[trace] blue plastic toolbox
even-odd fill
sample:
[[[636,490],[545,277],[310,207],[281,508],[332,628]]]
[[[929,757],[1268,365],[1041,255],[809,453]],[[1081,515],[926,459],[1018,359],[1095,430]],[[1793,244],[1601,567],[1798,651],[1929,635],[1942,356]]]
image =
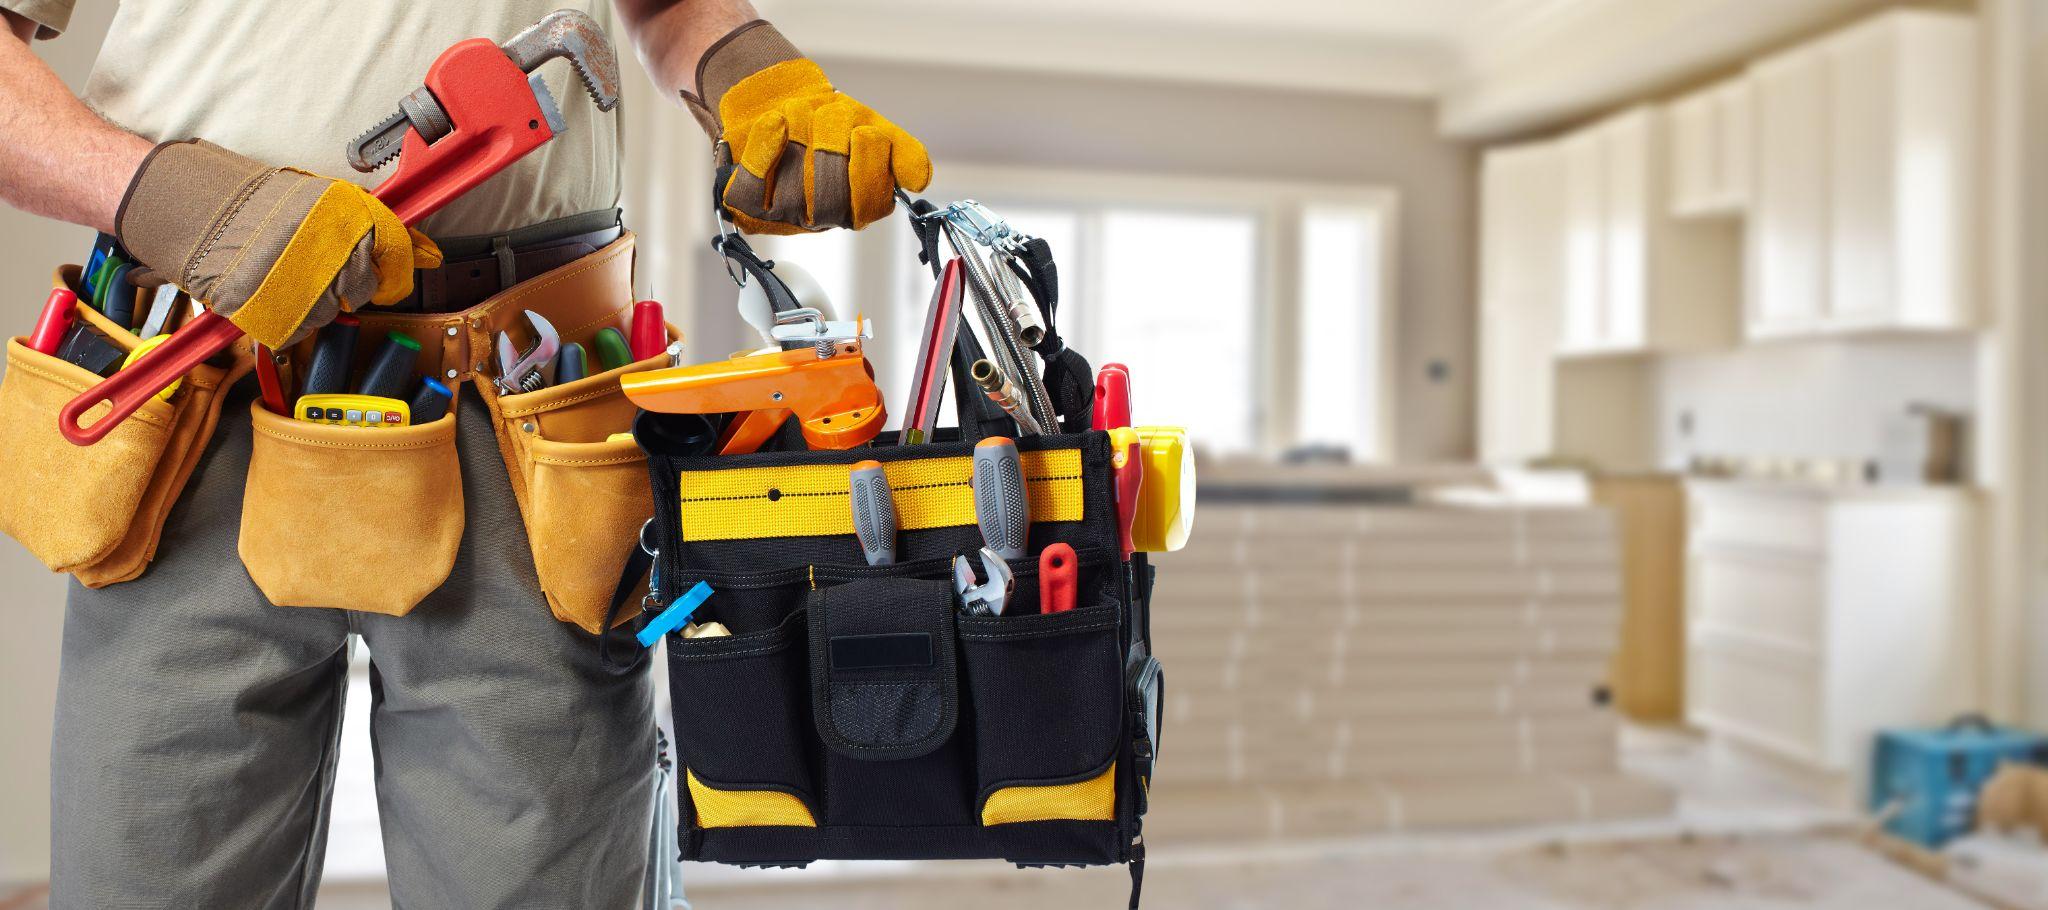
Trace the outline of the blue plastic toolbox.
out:
[[[1970,830],[1974,822],[1980,789],[2003,762],[2023,762],[2048,765],[2048,735],[1995,726],[1975,715],[1959,718],[1943,729],[1884,731],[1877,736],[1869,808],[1880,817],[1890,814],[1885,828],[1895,836],[1935,849]]]

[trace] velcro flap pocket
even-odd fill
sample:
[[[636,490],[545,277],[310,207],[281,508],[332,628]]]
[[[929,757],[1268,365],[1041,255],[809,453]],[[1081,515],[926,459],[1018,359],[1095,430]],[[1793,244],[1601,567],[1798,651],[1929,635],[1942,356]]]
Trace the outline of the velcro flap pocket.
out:
[[[882,761],[915,758],[938,750],[954,733],[959,711],[952,587],[946,580],[876,578],[858,580],[812,593],[810,611],[811,666],[815,723],[822,740],[837,753],[857,760]]]

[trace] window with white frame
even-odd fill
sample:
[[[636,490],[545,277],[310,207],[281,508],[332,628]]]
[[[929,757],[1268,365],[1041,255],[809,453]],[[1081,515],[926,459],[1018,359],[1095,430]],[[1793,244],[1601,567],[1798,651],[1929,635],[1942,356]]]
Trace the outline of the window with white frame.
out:
[[[1132,368],[1136,422],[1185,425],[1200,448],[1215,454],[1273,454],[1307,445],[1341,448],[1357,461],[1385,460],[1392,451],[1389,352],[1397,208],[1391,190],[955,167],[926,196],[934,201],[977,198],[1019,230],[1050,242],[1062,280],[1058,331],[1095,363],[1120,362]],[[762,238],[762,255],[803,264],[849,317],[857,310],[874,319],[877,338],[868,348],[892,410],[890,426],[900,426],[902,404],[933,285],[930,271],[916,262],[914,237],[900,217],[857,234],[840,231],[790,238]]]

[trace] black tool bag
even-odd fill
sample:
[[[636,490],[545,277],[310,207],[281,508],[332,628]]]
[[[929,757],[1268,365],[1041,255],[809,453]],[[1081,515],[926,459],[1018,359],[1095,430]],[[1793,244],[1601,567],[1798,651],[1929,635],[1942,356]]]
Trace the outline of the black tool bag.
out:
[[[1140,826],[1158,738],[1161,675],[1148,645],[1149,566],[1120,559],[1108,434],[1096,431],[1018,439],[1033,512],[1028,559],[1011,561],[1016,587],[1002,616],[963,614],[950,577],[951,559],[982,548],[969,481],[973,441],[947,430],[937,442],[901,447],[889,433],[864,449],[701,457],[653,456],[657,599],[665,604],[703,580],[715,590],[693,619],[724,624],[729,637],[667,637],[680,775],[681,857],[745,865],[802,865],[818,859],[998,858],[1022,865],[1133,863],[1134,885],[1143,870]],[[885,463],[898,513],[897,564],[870,568],[853,531],[847,483],[851,464],[869,458]],[[1072,545],[1078,561],[1078,592],[1072,611],[1040,614],[1037,555],[1055,541]]]

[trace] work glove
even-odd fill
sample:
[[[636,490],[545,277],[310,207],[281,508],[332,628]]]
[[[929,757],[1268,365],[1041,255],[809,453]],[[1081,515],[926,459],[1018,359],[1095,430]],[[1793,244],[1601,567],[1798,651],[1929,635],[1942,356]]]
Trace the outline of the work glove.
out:
[[[438,267],[442,254],[427,237],[406,227],[391,210],[362,187],[295,169],[271,167],[199,139],[159,144],[144,161],[126,191],[114,224],[122,246],[149,269],[144,283],[170,281],[229,320],[255,341],[279,349],[303,338],[344,312],[369,304],[394,303],[412,294],[414,269]]]
[[[683,93],[684,100],[717,144],[716,161],[721,175],[720,202],[740,231],[758,234],[794,234],[843,227],[858,229],[891,214],[897,187],[919,192],[931,181],[932,165],[924,146],[914,137],[853,98],[835,90],[816,63],[805,58],[768,23],[756,19],[719,40],[701,59],[697,73],[701,97]]]

